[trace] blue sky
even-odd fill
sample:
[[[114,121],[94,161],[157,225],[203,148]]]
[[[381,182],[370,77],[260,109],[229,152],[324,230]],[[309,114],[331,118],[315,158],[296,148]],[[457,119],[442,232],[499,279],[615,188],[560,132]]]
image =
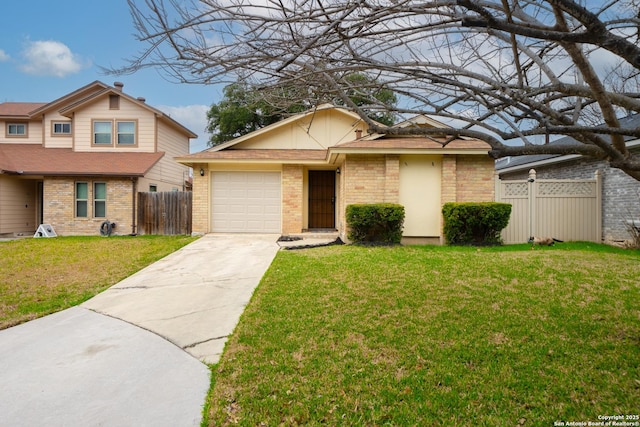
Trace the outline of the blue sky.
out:
[[[117,76],[104,74],[99,67],[118,67],[126,64],[126,58],[131,58],[145,46],[136,40],[126,0],[66,0],[59,2],[48,0],[12,0],[3,2],[1,9],[3,18],[0,28],[0,102],[50,102],[89,83],[98,80],[110,85],[115,81],[123,81],[125,94],[146,98],[147,103],[163,111],[199,135],[198,140],[192,141],[191,152],[199,151],[205,148],[208,135],[204,130],[206,123],[206,111],[211,104],[221,99],[221,88],[214,86],[188,85],[169,82],[158,70],[146,69],[130,75]]]

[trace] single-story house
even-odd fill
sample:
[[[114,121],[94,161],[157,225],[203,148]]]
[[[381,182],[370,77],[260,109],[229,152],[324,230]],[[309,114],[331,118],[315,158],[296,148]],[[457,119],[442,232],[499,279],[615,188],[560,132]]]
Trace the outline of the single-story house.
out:
[[[577,180],[593,178],[596,171],[600,171],[602,182],[602,242],[614,242],[623,241],[630,238],[626,222],[632,219],[640,219],[640,183],[620,170],[610,167],[606,161],[577,155],[531,155],[499,159],[496,163],[496,169],[501,180],[518,180],[527,179],[530,170],[535,169],[537,179],[568,179]],[[622,119],[624,126],[640,127],[640,115],[633,115]],[[628,148],[635,152],[640,151],[640,140],[629,138],[626,143]],[[564,144],[576,141],[569,137],[565,137],[551,143],[556,144]]]
[[[50,224],[58,235],[98,235],[102,223],[107,220],[116,224],[116,231],[121,234],[136,233],[136,199],[138,191],[184,191],[189,179],[189,168],[175,162],[172,158],[189,153],[189,140],[196,135],[164,113],[148,105],[143,98],[135,98],[124,93],[122,83],[117,83],[113,87],[97,81],[48,103],[5,102],[0,104],[0,187],[0,235],[32,235],[41,223]]]
[[[442,204],[455,201],[494,201],[494,161],[488,156],[489,146],[486,142],[470,138],[454,139],[443,145],[447,137],[394,137],[369,133],[365,122],[348,110],[326,104],[201,152],[177,157],[178,162],[194,169],[193,194],[193,232],[218,232],[271,233],[290,235],[319,230],[338,231],[341,238],[346,241],[345,209],[350,204],[389,202],[404,205],[406,214],[404,229],[404,241],[442,243]],[[396,126],[414,126],[447,127],[432,119],[420,116]]]

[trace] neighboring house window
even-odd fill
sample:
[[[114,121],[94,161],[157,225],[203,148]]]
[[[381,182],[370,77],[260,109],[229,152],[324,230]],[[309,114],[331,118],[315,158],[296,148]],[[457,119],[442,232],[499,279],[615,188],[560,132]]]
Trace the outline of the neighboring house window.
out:
[[[119,121],[116,123],[117,129],[117,145],[136,145],[136,122],[132,121]]]
[[[108,121],[93,121],[93,130],[94,136],[93,143],[97,145],[112,145],[112,122]]]
[[[26,137],[27,135],[27,124],[25,123],[8,123],[7,126],[7,136],[10,137]]]
[[[76,217],[88,217],[88,182],[76,182],[76,190],[75,194],[76,204]]]
[[[94,185],[94,217],[102,218],[106,217],[106,194],[107,196],[106,187],[106,183],[100,182],[95,182]]]
[[[109,98],[109,108],[112,109],[116,110],[120,108],[120,96],[118,95],[110,95]]]
[[[157,192],[157,185],[153,184],[152,183],[149,187],[149,192]]]
[[[71,122],[53,122],[53,135],[70,135],[71,133]]]

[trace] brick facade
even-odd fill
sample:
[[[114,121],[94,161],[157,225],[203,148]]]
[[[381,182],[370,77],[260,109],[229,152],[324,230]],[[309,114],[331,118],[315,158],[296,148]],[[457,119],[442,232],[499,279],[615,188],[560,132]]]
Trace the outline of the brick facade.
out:
[[[208,165],[205,164],[201,165],[194,165],[192,213],[192,233],[197,234],[203,234],[209,232],[209,214],[211,206],[209,185],[210,173]],[[200,170],[203,169],[203,174],[201,177]]]
[[[346,205],[352,204],[385,202],[390,203],[399,203],[400,155],[347,155],[342,167],[339,189],[342,199],[339,204],[338,221],[341,231],[344,231]],[[495,196],[494,174],[494,162],[489,156],[469,155],[443,155],[442,160],[441,193],[441,204],[448,202],[493,201]]]
[[[304,169],[302,165],[292,165],[284,164],[282,172],[282,233],[286,234],[301,233],[303,228],[303,211]]]
[[[109,178],[79,177],[75,178],[45,178],[43,184],[43,223],[52,223],[55,231],[59,235],[100,235],[100,225],[106,220],[116,224],[113,234],[124,235],[132,233],[134,219],[132,215],[133,193],[133,180],[125,178]],[[94,182],[106,183],[107,194],[106,205],[106,218],[94,218],[93,187]],[[76,203],[75,186],[76,182],[88,182],[87,218],[76,217]]]
[[[495,200],[495,183],[494,179],[495,171],[495,161],[488,156],[457,155],[456,160],[456,202],[487,202]],[[448,179],[443,171],[443,180]]]

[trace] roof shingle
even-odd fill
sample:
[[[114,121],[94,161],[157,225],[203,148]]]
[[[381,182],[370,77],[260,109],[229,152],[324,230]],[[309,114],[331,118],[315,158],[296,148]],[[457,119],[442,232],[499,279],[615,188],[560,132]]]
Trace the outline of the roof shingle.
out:
[[[32,175],[65,176],[142,176],[164,156],[164,152],[151,153],[129,152],[75,152],[71,149],[63,148],[45,148],[38,144],[0,144],[0,173]]]

